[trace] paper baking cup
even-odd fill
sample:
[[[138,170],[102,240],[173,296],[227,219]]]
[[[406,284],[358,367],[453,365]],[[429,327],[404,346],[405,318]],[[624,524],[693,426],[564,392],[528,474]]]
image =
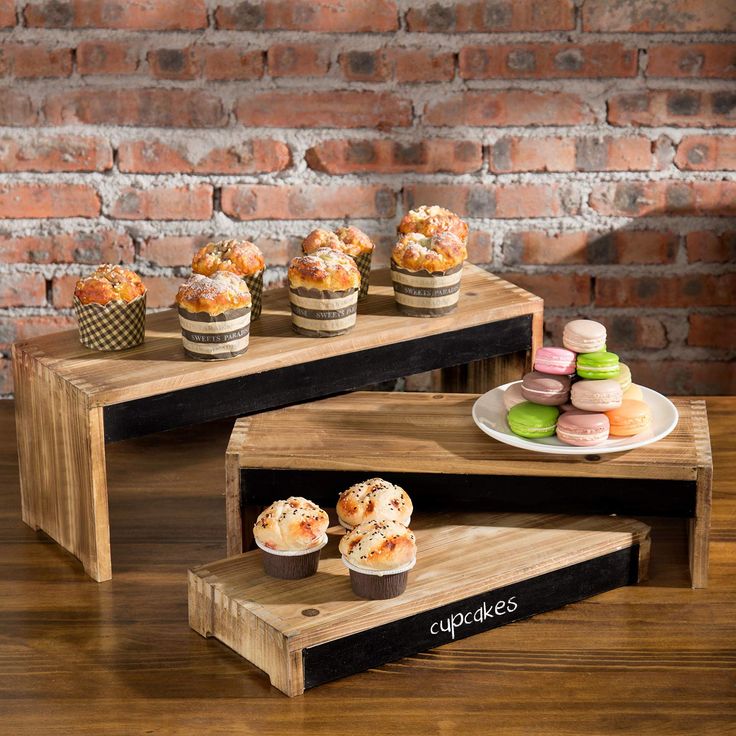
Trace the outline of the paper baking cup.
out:
[[[289,293],[292,315],[292,325],[295,332],[310,337],[333,337],[347,332],[355,325],[357,314],[358,289],[339,291],[318,290],[301,287],[295,289],[290,287]]]
[[[329,542],[326,533],[322,541],[314,547],[304,550],[273,550],[264,546],[255,540],[257,545],[263,552],[262,559],[264,570],[269,576],[282,579],[300,579],[314,575],[317,572],[321,549]]]
[[[81,343],[89,348],[100,351],[117,351],[136,346],[143,342],[145,333],[146,297],[145,293],[128,303],[121,301],[114,301],[105,305],[95,304],[82,304],[78,298],[74,295],[73,304],[77,317]]]
[[[251,276],[245,276],[244,278],[250,292],[252,301],[251,308],[251,322],[260,318],[262,307],[263,283],[264,269]]]
[[[338,517],[338,522],[340,526],[349,531],[355,528],[355,525],[350,525]],[[411,520],[411,517],[405,521],[400,521],[398,522],[409,528]]]
[[[366,298],[368,293],[370,279],[372,256],[374,252],[370,251],[356,256],[351,256],[355,262],[360,272],[361,278],[361,282],[359,291],[358,300],[362,300]]]
[[[351,585],[354,593],[360,597],[373,600],[382,600],[396,597],[402,594],[406,589],[408,580],[408,572],[416,565],[416,558],[407,564],[392,570],[371,570],[353,565],[342,555],[342,561],[350,572]]]
[[[233,358],[244,354],[248,349],[251,311],[249,307],[227,311],[218,315],[210,315],[205,312],[190,312],[179,306],[178,311],[184,350],[187,356],[199,360],[221,360]]]
[[[407,316],[424,317],[435,317],[447,314],[456,309],[460,293],[460,285],[463,268],[462,264],[443,272],[429,272],[425,270],[411,271],[398,267],[392,259],[391,270],[395,298],[399,311]]]

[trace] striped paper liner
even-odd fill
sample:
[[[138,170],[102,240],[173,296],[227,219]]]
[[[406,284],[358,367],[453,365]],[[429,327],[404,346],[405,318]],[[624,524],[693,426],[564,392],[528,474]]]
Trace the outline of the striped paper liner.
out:
[[[359,291],[358,300],[362,300],[367,297],[370,279],[371,264],[373,251],[369,251],[356,256],[351,256],[355,262],[360,272],[361,278],[361,282]]]
[[[184,351],[187,356],[199,360],[223,360],[236,357],[245,353],[248,348],[251,312],[250,307],[226,311],[218,315],[211,315],[205,312],[190,312],[179,306],[178,311],[182,335]]]
[[[407,316],[424,317],[435,317],[447,314],[455,310],[459,299],[463,263],[443,272],[411,271],[398,267],[392,259],[391,270],[395,299],[399,311]]]
[[[292,315],[292,328],[299,334],[311,337],[332,337],[346,333],[355,325],[357,314],[358,289],[335,291],[299,288],[290,288],[289,293]]]

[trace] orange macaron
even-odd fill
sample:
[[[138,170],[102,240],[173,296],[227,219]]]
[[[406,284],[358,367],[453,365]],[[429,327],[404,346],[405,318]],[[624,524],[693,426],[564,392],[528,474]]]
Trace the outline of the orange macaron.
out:
[[[624,399],[620,407],[605,412],[610,422],[610,436],[632,436],[644,431],[649,428],[652,420],[652,415],[649,407],[644,401]]]

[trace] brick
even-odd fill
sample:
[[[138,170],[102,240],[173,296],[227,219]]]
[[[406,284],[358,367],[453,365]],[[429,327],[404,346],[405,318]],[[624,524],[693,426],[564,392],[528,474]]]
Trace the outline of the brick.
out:
[[[0,0],[0,28],[10,28],[14,27],[16,22],[15,7],[15,0]]]
[[[571,30],[575,28],[574,4],[572,0],[546,0],[542,3],[537,0],[497,0],[493,2],[474,1],[476,2],[444,3],[436,2],[431,5],[412,8],[407,12],[406,18],[409,30],[415,32],[443,33],[454,32],[506,32]]]
[[[13,72],[16,78],[69,77],[72,71],[72,50],[68,48],[52,48],[34,44],[19,44],[4,47],[6,54],[12,57],[12,64]]]
[[[698,181],[694,182],[672,181],[644,181],[611,183],[594,185],[591,193],[590,204],[599,214],[617,216],[650,216],[654,215],[707,216],[733,216],[736,212],[736,181]]]
[[[0,307],[41,306],[46,305],[46,281],[42,274],[34,273],[5,273],[0,275]]]
[[[269,266],[287,266],[291,259],[302,253],[301,248],[301,243],[302,239],[299,237],[284,237],[282,238],[258,238],[255,242],[262,251],[266,261]],[[271,282],[272,286],[275,287],[275,283]]]
[[[731,79],[736,78],[736,50],[732,44],[663,44],[650,46],[648,50],[648,60],[646,72],[648,77],[667,77],[718,78]]]
[[[495,259],[493,237],[491,233],[484,231],[474,230],[469,233],[467,246],[468,254],[468,259],[475,264],[492,264]]]
[[[42,2],[32,2],[27,5],[24,12],[27,25],[34,27],[57,28],[102,28],[158,31],[203,29],[207,27],[207,14],[205,0],[188,0],[184,3],[167,0],[127,0],[123,2],[116,0],[46,0]]]
[[[691,314],[689,318],[688,345],[700,347],[728,350],[736,350],[736,317],[732,314],[717,315],[705,314]]]
[[[72,329],[76,327],[76,319],[70,315],[40,315],[20,316],[14,315],[10,317],[0,317],[0,349],[7,350],[12,343],[33,338],[49,333]]]
[[[149,308],[169,307],[173,304],[176,292],[183,281],[182,277],[156,276],[142,276],[147,289],[146,303]],[[72,307],[73,294],[76,283],[80,277],[77,275],[65,274],[54,277],[52,281],[52,301],[54,306],[58,308],[68,308]]]
[[[580,307],[590,304],[591,298],[591,279],[589,275],[574,273],[562,273],[548,272],[541,274],[532,274],[516,272],[502,272],[497,275],[543,298],[545,302],[545,307]]]
[[[118,166],[120,171],[135,173],[202,173],[240,174],[263,173],[283,170],[291,164],[290,149],[282,142],[268,139],[256,140],[246,140],[227,146],[209,148],[206,144],[200,143],[188,150],[186,145],[168,144],[156,139],[125,141],[120,144],[118,154]]]
[[[576,204],[567,201],[562,189],[556,184],[512,184],[499,186],[495,185],[451,185],[416,184],[404,186],[404,208],[408,210],[424,204],[436,204],[447,208],[462,216],[482,218],[499,218],[552,217],[575,213],[579,210]]]
[[[10,397],[14,389],[14,380],[12,368],[12,360],[3,357],[0,361],[0,393],[4,396]]]
[[[147,52],[147,59],[152,76],[159,79],[190,80],[196,78],[199,72],[199,64],[192,47],[175,49],[169,48],[155,49]]]
[[[678,168],[685,170],[736,170],[736,136],[721,136],[717,135],[709,136],[691,135],[693,136],[684,136],[677,148],[675,163]]]
[[[394,0],[372,0],[368,3],[363,0],[267,0],[260,2],[249,0],[230,6],[219,6],[215,11],[216,28],[245,31],[261,31],[278,30],[311,31],[334,33],[386,32],[398,29],[398,11]]]
[[[110,208],[110,216],[117,219],[136,220],[209,220],[213,210],[213,187],[207,184],[188,187],[161,187],[147,190],[131,187],[123,189]]]
[[[38,138],[24,143],[14,138],[0,138],[0,172],[36,171],[41,172],[68,171],[104,171],[112,168],[112,150],[108,142],[101,138],[83,137],[66,135],[61,136]]]
[[[603,33],[620,32],[666,33],[712,31],[717,32],[736,31],[736,17],[731,0],[709,0],[709,2],[699,2],[695,0],[668,0],[667,4],[656,0],[631,0],[627,2],[612,2],[608,0],[586,0],[583,6],[583,30]]]
[[[330,51],[328,46],[320,44],[300,44],[277,44],[270,47],[267,53],[267,58],[269,73],[272,77],[319,77],[325,75],[329,69]]]
[[[436,139],[405,143],[383,139],[379,140],[334,140],[324,141],[309,149],[305,157],[310,168],[332,174],[363,173],[438,173],[443,172],[460,174],[479,170],[482,165],[482,152],[480,143],[475,141],[460,141],[445,139]]]
[[[15,126],[29,126],[34,125],[37,121],[37,115],[34,109],[33,104],[29,96],[14,89],[6,87],[7,88],[0,88],[0,98],[3,102],[0,106],[0,125]]]
[[[733,367],[733,362],[723,361],[649,360],[626,360],[636,383],[650,387],[666,395],[683,395],[687,396],[698,395],[728,395],[736,393],[736,372]]]
[[[695,90],[680,89],[674,90],[641,91],[616,95],[608,100],[608,121],[613,125],[662,126],[666,125],[694,127],[732,126],[736,124],[736,92],[727,89],[710,92]]]
[[[527,90],[476,90],[454,94],[428,104],[424,117],[425,124],[441,126],[456,126],[460,125],[479,126],[573,125],[595,121],[594,115],[579,95],[561,92],[539,92]]]
[[[260,79],[264,72],[264,53],[259,50],[246,50],[235,47],[200,47],[196,52],[201,61],[203,78],[215,81]]]
[[[0,262],[9,263],[31,263],[35,264],[58,263],[122,263],[132,261],[135,254],[132,240],[129,235],[109,230],[96,230],[92,233],[61,233],[53,235],[42,235],[22,236],[0,235]]]
[[[459,75],[465,79],[520,78],[544,79],[555,78],[585,78],[632,77],[637,75],[638,53],[636,48],[628,48],[620,43],[574,44],[502,44],[469,46],[461,49],[459,56]]]
[[[639,316],[628,314],[604,314],[596,313],[592,316],[607,327],[608,340],[614,351],[622,355],[627,363],[625,352],[630,350],[647,349],[662,349],[668,346],[668,338],[666,324],[657,316]],[[552,343],[561,344],[564,326],[572,317],[568,315],[546,315],[545,320],[545,335]]]
[[[79,74],[86,76],[93,75],[129,75],[137,72],[139,63],[140,48],[135,42],[129,41],[121,42],[120,41],[102,40],[95,40],[81,41],[76,47],[76,61]]]
[[[87,88],[66,91],[48,96],[44,107],[47,121],[54,126],[78,123],[94,125],[102,124],[163,127],[208,128],[225,126],[228,121],[222,102],[217,96],[200,90],[151,88],[135,89],[100,89]]]
[[[141,244],[139,256],[157,266],[169,267],[191,266],[192,258],[197,249],[211,240],[205,235],[199,236],[165,236],[149,238]]]
[[[17,219],[27,218],[78,217],[97,217],[100,213],[100,200],[96,191],[90,186],[78,184],[52,184],[19,183],[0,185],[0,218]]]
[[[339,60],[343,75],[348,81],[382,82],[393,78],[402,83],[412,83],[450,81],[454,76],[454,55],[449,52],[435,52],[425,49],[392,48],[373,51],[352,51],[341,54]]]
[[[383,128],[409,126],[412,122],[412,103],[390,93],[363,91],[323,91],[303,93],[296,97],[293,91],[272,91],[253,94],[238,101],[235,114],[241,124],[253,126],[301,128],[315,127],[338,128]]]
[[[396,209],[395,193],[387,187],[378,185],[352,186],[282,186],[260,185],[237,185],[222,187],[222,212],[241,220],[272,219],[330,219],[347,217],[354,218],[374,218],[393,217]]]
[[[505,238],[503,245],[503,262],[508,265],[526,264],[531,265],[556,265],[583,264],[587,263],[587,234],[583,232],[569,232],[550,235],[539,231],[510,232]]]
[[[717,233],[705,231],[689,232],[686,237],[686,247],[689,262],[694,263],[698,262],[717,263],[736,262],[736,231]]]
[[[596,283],[596,306],[601,307],[635,307],[668,308],[721,306],[730,306],[736,303],[736,273],[714,274],[705,273],[668,276],[598,276]]]

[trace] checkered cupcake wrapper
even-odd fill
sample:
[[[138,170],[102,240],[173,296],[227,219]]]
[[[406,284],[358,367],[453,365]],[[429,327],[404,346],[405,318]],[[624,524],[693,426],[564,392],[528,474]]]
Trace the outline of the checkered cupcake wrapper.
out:
[[[261,314],[262,308],[263,280],[264,270],[262,270],[251,276],[244,277],[251,295],[252,300],[251,311],[251,321],[259,318]]]
[[[360,271],[361,281],[358,298],[360,300],[366,299],[369,286],[371,267],[372,255],[372,251],[352,257]]]
[[[81,343],[89,348],[100,351],[115,351],[133,347],[142,343],[145,335],[146,295],[143,295],[128,303],[121,301],[114,301],[105,305],[95,304],[82,304],[75,295],[73,302],[78,321]]]

